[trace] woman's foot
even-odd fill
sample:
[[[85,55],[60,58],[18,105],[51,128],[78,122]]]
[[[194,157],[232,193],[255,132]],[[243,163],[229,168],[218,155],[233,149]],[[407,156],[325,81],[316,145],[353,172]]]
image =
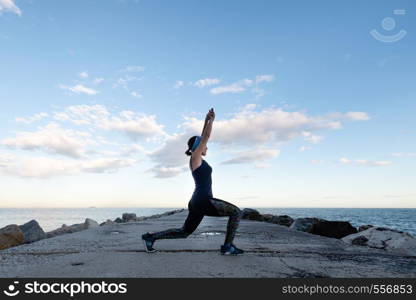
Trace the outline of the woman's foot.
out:
[[[221,254],[226,255],[234,255],[243,254],[244,252],[244,250],[238,248],[234,245],[232,243],[230,244],[225,244],[221,246]]]
[[[145,249],[146,252],[151,253],[156,252],[157,250],[153,248],[153,245],[155,240],[149,232],[146,232],[148,233],[142,235],[142,238]]]

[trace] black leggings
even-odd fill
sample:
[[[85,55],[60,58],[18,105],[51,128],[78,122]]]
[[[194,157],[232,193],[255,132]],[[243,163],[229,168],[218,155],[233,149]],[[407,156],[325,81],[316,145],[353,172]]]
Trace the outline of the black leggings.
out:
[[[206,212],[200,212],[192,209],[188,204],[189,212],[184,224],[181,228],[175,228],[153,233],[151,234],[154,239],[167,239],[186,238],[195,231],[205,215],[210,216],[229,216],[227,227],[227,231],[225,239],[225,243],[232,243],[241,218],[242,212],[238,207],[230,203],[220,199],[214,198],[210,198],[209,200],[216,210],[216,213]]]

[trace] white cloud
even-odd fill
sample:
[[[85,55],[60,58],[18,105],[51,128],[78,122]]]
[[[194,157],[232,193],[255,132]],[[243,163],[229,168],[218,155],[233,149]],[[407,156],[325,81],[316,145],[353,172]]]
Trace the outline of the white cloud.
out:
[[[27,118],[19,117],[15,118],[16,123],[17,122],[20,122],[28,124],[33,122],[36,121],[40,120],[49,116],[49,114],[44,112],[39,113],[35,114],[32,116]]]
[[[341,158],[339,161],[340,163],[345,164],[349,164],[365,166],[386,166],[392,164],[392,162],[390,161],[378,161],[360,160],[362,159],[355,160],[351,160],[347,158]]]
[[[119,87],[120,86],[125,89],[128,90],[128,86],[129,82],[135,81],[139,81],[143,78],[141,78],[133,76],[131,76],[127,74],[123,77],[121,77],[113,84],[113,88]]]
[[[104,78],[95,78],[93,81],[94,84],[100,84],[103,80],[104,82]]]
[[[200,88],[202,88],[208,86],[219,84],[220,80],[216,78],[208,78],[204,79],[201,79],[195,82],[194,85]]]
[[[138,98],[142,98],[142,95],[139,93],[135,91],[133,91],[129,94],[132,96]]]
[[[318,142],[323,138],[314,134],[317,131],[331,129],[338,129],[340,124],[332,119],[321,117],[312,117],[300,112],[291,112],[285,111],[279,108],[270,108],[259,111],[252,111],[253,107],[246,107],[243,111],[239,111],[232,118],[225,120],[215,120],[213,132],[211,135],[211,140],[223,145],[236,144],[250,145],[257,144],[283,142],[292,140],[298,137],[303,137],[311,142]],[[180,126],[189,132],[198,133],[203,125],[203,120],[198,120],[195,118],[186,118],[186,121]]]
[[[155,115],[147,115],[143,113],[128,111],[122,111],[117,114],[110,113],[105,106],[99,105],[74,105],[66,108],[64,112],[59,112],[55,113],[54,118],[58,120],[71,122],[78,125],[84,125],[88,124],[100,129],[112,131],[116,131],[124,133],[134,140],[151,137],[159,135],[164,135],[163,126],[157,123]]]
[[[83,72],[82,72],[78,74],[80,76],[78,77],[84,78],[88,78],[89,76],[87,72],[85,71]]]
[[[11,12],[16,14],[20,16],[22,13],[21,9],[15,5],[14,0],[0,0],[0,15],[4,12]]]
[[[72,87],[63,85],[60,85],[60,88],[66,90],[79,94],[83,93],[84,94],[90,95],[94,95],[98,93],[99,92],[93,89],[89,88],[88,88],[81,84],[78,84]]]
[[[327,116],[328,118],[339,119],[346,119],[354,121],[363,121],[370,120],[370,116],[366,113],[365,112],[353,111],[349,111],[351,112],[343,113],[339,113],[337,112],[328,114]]]
[[[315,133],[319,131],[339,129],[341,122],[324,116],[313,117],[301,112],[291,112],[285,111],[279,108],[270,108],[255,112],[256,104],[247,104],[229,119],[217,120],[214,123],[210,141],[218,144],[222,149],[226,149],[229,145],[244,147],[251,147],[256,146],[260,149],[270,143],[274,144],[289,141],[299,137],[313,143],[319,142],[323,137]],[[187,149],[187,145],[188,139],[194,135],[199,135],[204,124],[204,120],[199,120],[194,117],[184,117],[185,121],[177,127],[183,132],[169,136],[165,139],[164,144],[154,151],[149,153],[149,157],[158,164],[153,169],[156,173],[163,167],[174,168],[175,172],[167,172],[173,176],[183,167],[186,172],[188,166],[189,160],[184,153]],[[244,150],[225,162],[228,163],[240,163],[247,162],[267,156],[277,155],[276,152],[271,152],[267,150]]]
[[[122,168],[128,167],[136,163],[138,160],[115,157],[107,157],[95,159],[83,160],[67,160],[44,157],[20,157],[12,155],[8,157],[4,155],[0,155],[0,170],[3,174],[27,178],[49,178],[59,176],[76,175],[82,173],[113,173]]]
[[[252,92],[256,94],[256,97],[260,97],[264,95],[265,91],[259,88],[259,84],[263,82],[270,82],[274,80],[274,75],[257,75],[254,80],[250,79],[243,79],[229,85],[215,87],[210,90],[210,93],[216,95],[226,93],[240,93],[246,91],[248,87],[253,87]]]
[[[11,148],[16,148],[24,150],[44,150],[51,153],[55,153],[74,158],[80,158],[84,156],[86,145],[95,143],[91,140],[89,140],[90,133],[60,128],[58,124],[54,123],[51,123],[46,126],[42,127],[38,130],[33,132],[18,132],[16,138],[7,138],[0,141],[1,145]]]
[[[221,86],[210,89],[210,93],[215,95],[225,93],[240,93],[246,90],[246,88],[251,86],[253,84],[253,80],[249,79],[244,79],[229,85],[225,86]]]
[[[155,176],[153,177],[160,178],[167,178],[174,177],[178,175],[186,170],[186,167],[169,167],[157,166],[155,167],[154,167],[145,171],[146,172],[151,172],[155,173]]]
[[[312,148],[308,146],[302,146],[299,148],[299,152],[303,152],[307,150],[310,150]]]
[[[398,152],[390,154],[395,157],[416,157],[416,153],[401,153],[403,152],[397,153]]]
[[[132,66],[128,66],[121,70],[119,71],[126,72],[143,72],[145,69],[145,67],[136,65],[130,65]]]
[[[274,76],[272,75],[259,75],[257,76],[256,77],[255,81],[256,83],[267,82],[272,82],[274,80]]]
[[[322,136],[312,134],[312,133],[307,131],[303,131],[302,134],[304,136],[304,140],[312,143],[315,144],[319,143],[323,138]]]
[[[257,149],[251,149],[239,152],[240,153],[235,154],[235,157],[231,159],[222,162],[221,164],[242,164],[249,163],[271,159],[276,157],[279,155],[280,151],[276,149],[263,149],[259,148]]]
[[[176,80],[175,86],[174,84],[173,88],[178,89],[182,87],[183,85],[184,87],[184,81],[178,80],[177,82]]]

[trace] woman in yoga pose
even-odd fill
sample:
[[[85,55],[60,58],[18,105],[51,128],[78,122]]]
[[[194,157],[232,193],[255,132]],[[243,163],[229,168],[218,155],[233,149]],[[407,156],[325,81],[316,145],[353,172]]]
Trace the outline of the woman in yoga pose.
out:
[[[213,181],[211,179],[212,167],[201,157],[206,155],[207,147],[206,145],[210,136],[215,115],[212,107],[207,114],[201,136],[194,136],[189,139],[188,144],[188,150],[184,153],[190,157],[190,169],[195,182],[195,189],[191,199],[188,203],[188,215],[182,227],[178,228],[168,229],[163,231],[143,234],[142,237],[146,252],[153,252],[157,251],[152,247],[156,239],[165,239],[186,238],[195,231],[205,215],[218,217],[229,216],[225,241],[220,250],[221,254],[241,254],[245,252],[238,248],[232,243],[241,218],[242,212],[238,207],[228,202],[213,197],[211,186]]]

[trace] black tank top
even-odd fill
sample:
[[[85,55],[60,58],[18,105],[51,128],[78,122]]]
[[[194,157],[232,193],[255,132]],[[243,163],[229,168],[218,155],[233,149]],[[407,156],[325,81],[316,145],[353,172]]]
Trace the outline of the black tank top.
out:
[[[194,179],[195,183],[195,188],[192,197],[193,200],[204,199],[211,197],[213,197],[212,190],[212,180],[211,176],[212,170],[211,166],[203,159],[201,165],[193,171],[192,170],[192,175]],[[191,170],[192,169],[191,160],[190,161]]]

